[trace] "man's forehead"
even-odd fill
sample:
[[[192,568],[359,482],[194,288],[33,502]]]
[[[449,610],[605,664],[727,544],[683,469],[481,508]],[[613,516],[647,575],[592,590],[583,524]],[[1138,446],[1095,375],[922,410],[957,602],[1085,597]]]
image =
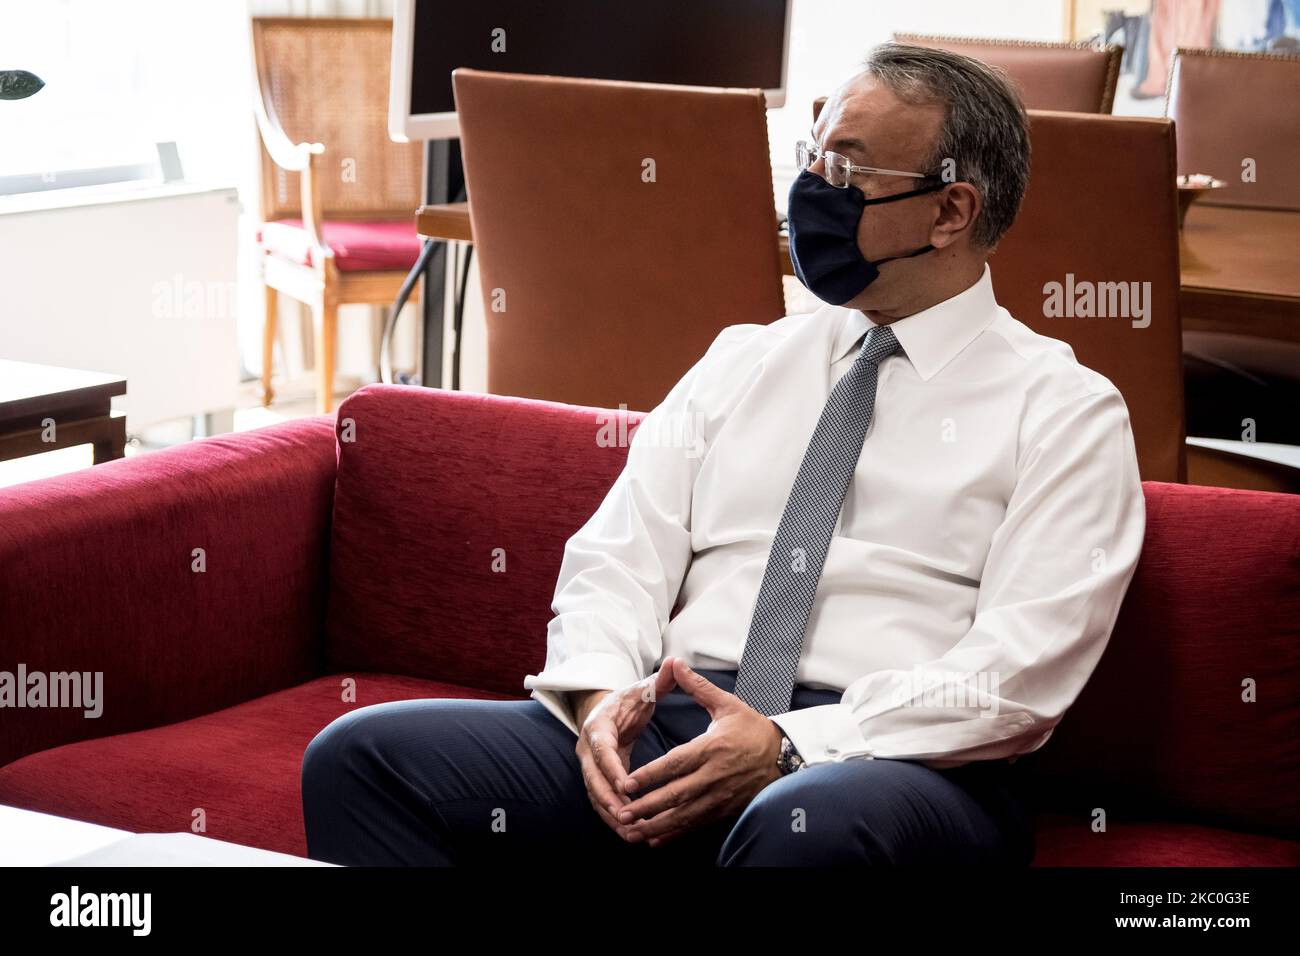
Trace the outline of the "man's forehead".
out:
[[[813,138],[825,149],[861,156],[869,149],[875,162],[882,162],[882,155],[912,155],[927,150],[937,134],[943,118],[943,108],[938,104],[914,104],[903,101],[886,86],[866,73],[840,86],[827,100],[812,129]]]

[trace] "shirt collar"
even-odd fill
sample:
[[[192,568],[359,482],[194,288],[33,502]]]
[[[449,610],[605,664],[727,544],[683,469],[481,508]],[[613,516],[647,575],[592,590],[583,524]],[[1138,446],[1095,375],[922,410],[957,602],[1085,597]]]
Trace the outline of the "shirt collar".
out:
[[[965,290],[924,310],[894,322],[891,326],[907,357],[922,380],[928,380],[946,365],[993,321],[998,307],[993,291],[990,268],[986,262],[981,278]],[[845,315],[835,341],[832,356],[832,364],[860,347],[861,337],[875,325],[861,310],[845,310]]]

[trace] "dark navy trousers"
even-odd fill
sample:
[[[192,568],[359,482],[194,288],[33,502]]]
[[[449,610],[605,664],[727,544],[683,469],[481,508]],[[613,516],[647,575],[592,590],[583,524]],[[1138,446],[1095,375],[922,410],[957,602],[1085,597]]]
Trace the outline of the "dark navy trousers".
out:
[[[1034,854],[1032,816],[1013,765],[997,760],[937,771],[916,762],[890,759],[851,759],[808,767],[769,784],[738,814],[705,825],[656,847],[623,841],[592,809],[582,778],[574,733],[535,700],[422,699],[363,706],[333,721],[310,742],[302,763],[302,793],[309,857],[347,865],[424,865],[428,866],[525,864],[544,854],[561,864],[624,863],[640,866],[818,866],[916,864],[1026,865]],[[630,756],[633,770],[706,731],[709,714],[678,688],[660,701]],[[840,701],[840,692],[795,687],[792,710]],[[729,693],[734,687],[735,671],[698,671]]]

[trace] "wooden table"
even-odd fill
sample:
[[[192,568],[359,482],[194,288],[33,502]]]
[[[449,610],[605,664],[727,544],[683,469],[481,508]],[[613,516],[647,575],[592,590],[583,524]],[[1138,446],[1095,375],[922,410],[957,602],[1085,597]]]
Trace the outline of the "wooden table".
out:
[[[1194,204],[1188,211],[1181,235],[1181,309],[1184,331],[1231,333],[1279,341],[1300,342],[1300,212],[1240,208]]]
[[[1184,330],[1228,332],[1255,338],[1300,342],[1300,231],[1300,213],[1194,204],[1188,212],[1180,237],[1181,263],[1180,301]],[[417,231],[422,237],[467,242],[473,242],[468,203],[421,207],[417,214]],[[780,258],[784,275],[793,275],[786,236],[779,236]]]
[[[417,212],[417,232],[422,238],[454,241],[473,242],[468,202],[437,205],[421,206]]]
[[[0,360],[0,461],[85,444],[94,445],[94,464],[123,457],[126,437],[124,414],[111,412],[111,397],[126,394],[127,380],[116,375]]]

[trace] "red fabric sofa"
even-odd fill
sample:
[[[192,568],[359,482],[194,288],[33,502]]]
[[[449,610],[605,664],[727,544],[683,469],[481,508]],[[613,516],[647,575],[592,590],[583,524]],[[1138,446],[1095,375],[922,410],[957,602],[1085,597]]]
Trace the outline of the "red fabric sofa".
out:
[[[104,672],[103,714],[95,719],[71,709],[0,709],[0,802],[139,831],[188,830],[198,810],[213,837],[299,854],[305,853],[298,775],[303,748],[326,723],[355,706],[414,697],[523,698],[522,677],[542,666],[550,600],[566,540],[594,510],[624,462],[617,413],[536,400],[372,385],[348,399],[337,414],[219,438],[0,491],[0,670]],[[1090,684],[1044,748],[1024,759],[1041,804],[1036,865],[1297,865],[1300,847],[1300,496],[1149,483],[1146,549],[1108,649]],[[1243,702],[1243,681],[1255,688],[1255,702]]]

